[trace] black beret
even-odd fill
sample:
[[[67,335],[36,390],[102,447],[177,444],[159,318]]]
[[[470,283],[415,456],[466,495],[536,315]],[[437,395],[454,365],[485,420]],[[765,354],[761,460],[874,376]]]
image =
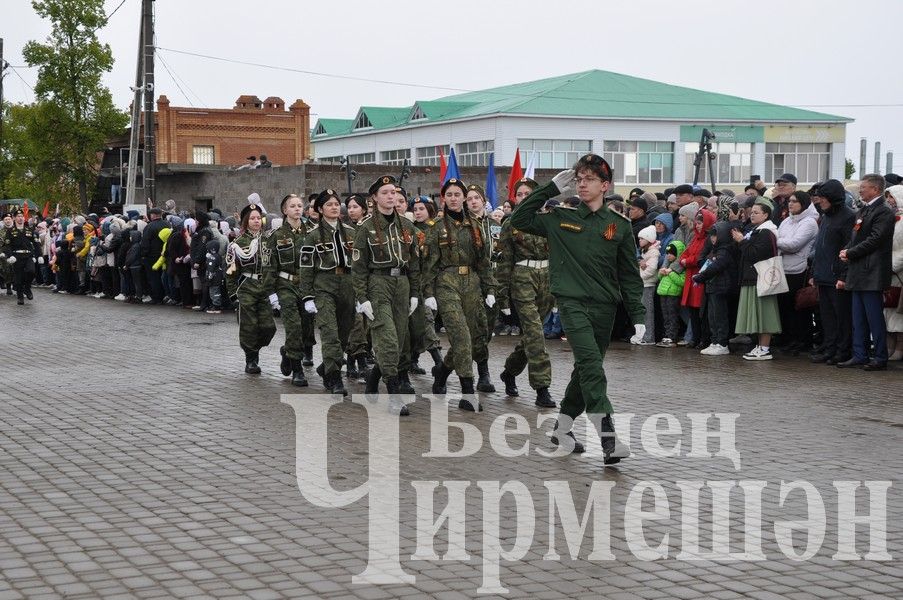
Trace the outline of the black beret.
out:
[[[405,188],[404,188],[400,186],[396,186],[396,192],[397,192],[401,194],[407,199],[407,194]]]
[[[455,178],[450,178],[442,185],[441,190],[441,194],[444,195],[446,191],[449,187],[455,186],[461,189],[465,196],[468,190],[466,185],[460,180]]]
[[[263,211],[259,205],[251,203],[245,206],[242,210],[240,214],[240,220],[243,221],[245,220],[246,216],[250,214],[250,212],[256,210],[262,215]]]
[[[692,195],[694,192],[693,187],[689,184],[682,184],[675,187],[672,191],[675,195],[690,194]]]
[[[395,177],[390,175],[386,175],[380,177],[376,179],[369,189],[369,195],[375,195],[381,186],[392,184],[394,188],[397,182]]]
[[[341,205],[341,199],[339,195],[335,190],[331,189],[327,189],[320,192],[314,202],[314,207],[317,212],[321,212],[321,209],[326,202],[331,198],[335,198]]]

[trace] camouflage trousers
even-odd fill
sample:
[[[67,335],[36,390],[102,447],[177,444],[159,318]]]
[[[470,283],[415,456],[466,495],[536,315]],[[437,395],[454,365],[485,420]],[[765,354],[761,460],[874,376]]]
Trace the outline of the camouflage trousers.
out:
[[[276,293],[279,300],[282,323],[285,330],[285,345],[286,355],[292,360],[302,360],[302,350],[304,345],[305,322],[310,320],[303,309],[299,290],[297,286],[281,279],[276,282]]]
[[[369,350],[370,345],[368,340],[369,334],[368,324],[362,314],[355,314],[353,324],[349,336],[347,348],[347,352],[349,356],[354,357],[364,354]]]
[[[383,380],[397,376],[402,352],[408,332],[408,313],[410,301],[410,285],[407,277],[395,277],[371,274],[369,279],[367,296],[373,307],[374,320],[369,324],[374,356],[382,375]]]
[[[585,411],[591,416],[595,414],[609,414],[614,411],[607,395],[607,379],[604,369],[603,361],[609,344],[617,307],[589,303],[582,299],[557,297],[562,326],[572,349],[575,366],[560,406],[560,412],[574,419]]]
[[[354,293],[350,275],[340,275],[332,273],[317,274],[315,282],[316,323],[320,331],[321,351],[326,374],[339,372],[344,364],[344,350],[347,346],[349,336],[354,320],[355,311]]]
[[[239,285],[236,292],[239,304],[237,315],[239,327],[239,339],[241,348],[246,352],[255,352],[269,344],[276,333],[276,327],[273,317],[272,307],[269,301],[269,293],[259,280],[245,278]]]
[[[447,333],[450,347],[444,358],[445,364],[463,378],[473,378],[473,361],[482,361],[488,359],[488,351],[486,341],[487,331],[485,306],[478,275],[473,271],[463,275],[453,268],[440,273],[437,281],[436,296],[439,312]]]
[[[521,325],[521,338],[505,362],[504,371],[516,376],[528,369],[530,386],[534,389],[551,386],[551,362],[545,346],[543,331],[543,321],[554,305],[554,298],[550,292],[549,273],[548,268],[536,269],[521,265],[515,265],[511,278],[511,302],[519,317]]]

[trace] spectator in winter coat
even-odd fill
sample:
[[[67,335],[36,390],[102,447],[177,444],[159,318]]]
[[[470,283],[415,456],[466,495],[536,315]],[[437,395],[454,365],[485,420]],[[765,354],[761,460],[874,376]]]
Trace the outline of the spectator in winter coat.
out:
[[[777,235],[777,245],[780,252],[788,286],[788,291],[778,295],[778,302],[784,333],[784,343],[786,350],[795,354],[810,347],[812,335],[812,315],[811,310],[796,311],[795,306],[796,293],[807,285],[808,258],[818,232],[818,213],[807,192],[796,190],[787,199],[788,215],[779,225]]]
[[[700,209],[694,219],[694,234],[679,262],[686,275],[681,304],[689,310],[690,320],[690,326],[692,330],[693,340],[687,345],[694,348],[701,341],[702,327],[700,316],[700,311],[704,294],[704,286],[693,281],[691,277],[700,271],[704,257],[703,252],[708,237],[707,233],[715,223],[715,215],[707,209]]]
[[[685,247],[689,244],[693,237],[694,224],[696,215],[699,209],[697,204],[691,202],[682,206],[678,211],[678,225],[674,233],[674,239],[682,242]]]
[[[737,285],[735,250],[735,245],[731,237],[731,224],[726,221],[719,221],[709,232],[712,249],[707,258],[704,267],[692,278],[695,283],[705,285],[708,323],[711,334],[711,344],[701,351],[700,354],[714,356],[729,354],[728,343],[730,331],[729,299]]]
[[[664,337],[656,346],[669,348],[676,346],[680,324],[680,302],[685,280],[685,274],[677,269],[679,260],[685,249],[684,244],[678,240],[674,240],[667,246],[665,254],[666,255],[665,266],[658,270],[660,279],[657,288],[657,293],[659,297],[663,319],[663,327]]]
[[[660,247],[656,237],[656,228],[650,224],[639,232],[639,246],[640,254],[639,263],[640,273],[643,283],[643,289],[642,302],[645,309],[645,334],[639,339],[635,337],[631,339],[632,343],[643,345],[655,345],[655,318],[654,301],[658,280],[658,271]]]
[[[638,235],[641,230],[651,224],[647,216],[648,205],[643,198],[638,197],[633,199],[628,208],[628,216],[631,221],[631,225],[635,239],[638,243]]]
[[[670,213],[665,212],[654,217],[653,224],[655,226],[656,236],[661,251],[660,254],[658,268],[663,267],[665,262],[665,254],[664,250],[674,238],[672,231],[673,223],[672,217]]]
[[[894,211],[895,219],[892,247],[892,268],[891,287],[898,288],[903,287],[903,184],[890,186],[885,192],[885,196],[888,206]],[[888,361],[894,361],[903,360],[903,312],[899,311],[900,304],[896,307],[886,307],[884,311],[888,334]],[[886,180],[890,181],[890,174],[885,176]]]

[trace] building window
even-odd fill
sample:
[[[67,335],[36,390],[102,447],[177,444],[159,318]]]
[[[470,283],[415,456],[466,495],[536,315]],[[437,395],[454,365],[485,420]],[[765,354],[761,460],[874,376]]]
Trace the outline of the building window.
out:
[[[416,149],[416,164],[419,166],[440,166],[440,149],[447,162],[450,150],[450,145],[442,145],[440,146],[435,146],[421,147]]]
[[[353,164],[375,164],[376,162],[375,153],[364,153],[360,154],[356,154],[348,155],[348,160]]]
[[[380,163],[387,165],[402,165],[406,159],[410,161],[411,154],[410,149],[401,149],[397,150],[385,151],[380,152]]]
[[[603,141],[603,156],[613,168],[616,183],[646,184],[673,183],[673,168],[674,146],[672,142],[654,141]]]
[[[733,184],[748,183],[751,174],[752,148],[752,143],[742,143],[722,142],[713,144],[713,150],[716,154],[716,171],[715,184]],[[699,143],[685,143],[686,159],[686,181],[692,183],[695,169],[694,163],[695,155],[699,148]],[[703,183],[710,181],[708,170],[707,160],[703,156],[698,182]]]
[[[829,143],[765,143],[765,166],[766,180],[772,182],[786,172],[796,175],[800,183],[815,183],[829,179],[830,159]]]
[[[372,124],[366,114],[362,112],[355,123],[353,129],[360,129],[371,128]]]
[[[320,162],[340,163],[343,158],[343,156],[331,156],[329,157],[317,158],[316,160]]]
[[[215,164],[215,159],[214,146],[201,146],[195,145],[192,149],[192,160],[193,164]]]
[[[482,141],[456,144],[456,156],[458,166],[487,166],[489,162],[489,156],[494,150],[494,140]]]
[[[540,168],[548,168],[565,169],[570,167],[582,156],[591,151],[591,140],[561,140],[539,139],[521,139],[517,140],[520,151],[521,164],[526,166],[534,152],[536,157],[535,167]]]
[[[428,119],[426,116],[419,105],[414,107],[414,109],[410,118],[410,121],[415,121]]]
[[[326,135],[326,131],[322,123],[318,123],[316,127],[314,132],[314,136],[319,136]]]

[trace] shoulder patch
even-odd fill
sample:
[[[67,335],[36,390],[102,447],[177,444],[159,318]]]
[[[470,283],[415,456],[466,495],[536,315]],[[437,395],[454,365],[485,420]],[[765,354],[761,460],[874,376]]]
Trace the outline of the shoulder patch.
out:
[[[583,228],[582,226],[576,224],[565,222],[559,223],[560,228],[576,232],[581,232]]]
[[[428,219],[430,220],[426,221],[429,226],[431,227],[435,225],[436,224],[436,220],[434,219]]]
[[[315,224],[312,226],[308,228],[307,233],[311,233],[315,231],[319,228],[319,224]]]

